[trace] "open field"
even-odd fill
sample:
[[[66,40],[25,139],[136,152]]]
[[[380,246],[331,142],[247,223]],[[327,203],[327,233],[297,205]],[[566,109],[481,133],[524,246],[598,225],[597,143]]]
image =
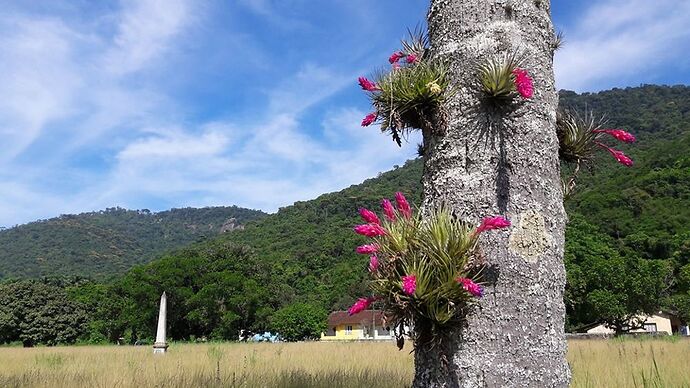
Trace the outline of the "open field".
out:
[[[167,355],[154,357],[150,347],[86,346],[23,349],[7,347],[0,349],[0,387],[197,387],[206,386],[229,387],[399,387],[409,386],[413,373],[412,357],[409,347],[400,352],[392,343],[316,343],[253,344],[174,344]],[[592,340],[570,340],[568,357],[573,371],[573,387],[690,387],[690,370],[687,357],[690,352],[690,340]]]

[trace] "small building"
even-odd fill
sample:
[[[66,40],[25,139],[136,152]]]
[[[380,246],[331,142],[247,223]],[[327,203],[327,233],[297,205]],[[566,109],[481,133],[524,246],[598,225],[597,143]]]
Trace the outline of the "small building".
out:
[[[687,325],[682,325],[681,322],[677,316],[671,313],[663,311],[646,317],[643,324],[643,328],[628,331],[631,333],[665,333],[669,335],[690,335]],[[587,334],[614,334],[615,330],[603,324],[598,324],[585,330]],[[644,316],[638,317],[641,319],[645,318]]]
[[[379,310],[365,310],[350,316],[347,311],[336,311],[331,313],[328,318],[328,328],[326,332],[321,334],[321,341],[346,340],[391,340],[394,338],[390,327],[384,325],[383,318],[383,312]]]

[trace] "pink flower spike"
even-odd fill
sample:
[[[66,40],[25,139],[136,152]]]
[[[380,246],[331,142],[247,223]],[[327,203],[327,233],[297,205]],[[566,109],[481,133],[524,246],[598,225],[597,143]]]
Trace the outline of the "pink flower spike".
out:
[[[376,244],[368,244],[366,245],[358,246],[355,251],[359,254],[373,254],[377,252],[379,248],[380,247]]]
[[[515,78],[514,82],[516,89],[520,95],[524,98],[528,99],[533,96],[533,82],[531,78],[528,74],[526,70],[519,68],[515,68],[512,72]]]
[[[408,54],[406,60],[406,61],[408,64],[412,64],[416,62],[417,58],[417,55],[413,54]]]
[[[405,54],[403,52],[397,51],[399,52],[394,52],[389,58],[389,63],[392,64],[396,64],[401,58],[405,57]]]
[[[373,112],[375,113],[369,113],[362,121],[361,126],[364,127],[371,125],[373,123],[374,123],[378,116],[377,113]]]
[[[621,151],[612,148],[607,146],[604,144],[597,142],[596,144],[610,152],[615,159],[620,163],[628,167],[634,166],[633,165],[633,160],[627,156]]]
[[[457,282],[462,285],[463,289],[464,289],[471,294],[476,297],[482,297],[483,295],[483,288],[472,280],[467,278],[456,278]]]
[[[363,90],[371,92],[378,91],[382,90],[373,82],[364,77],[359,77],[358,80],[359,84]]]
[[[372,211],[365,208],[360,208],[359,211],[360,216],[362,217],[365,222],[369,223],[378,224],[380,225],[380,221],[377,215]]]
[[[398,209],[403,216],[407,219],[411,218],[412,212],[409,204],[402,192],[398,192],[395,194],[395,198],[397,205]]]
[[[411,295],[415,293],[416,287],[416,276],[414,275],[410,275],[402,277],[403,289],[403,290],[407,295]]]
[[[367,309],[370,305],[370,304],[376,300],[375,298],[359,298],[350,308],[348,311],[349,315],[353,315]]]
[[[378,259],[376,255],[372,255],[370,256],[369,271],[373,273],[377,271],[378,269],[379,263]]]
[[[488,217],[484,218],[480,226],[476,229],[475,233],[478,234],[485,231],[508,227],[511,225],[510,221],[500,216],[494,217]]]
[[[635,136],[626,131],[619,129],[605,129],[601,130],[596,130],[592,132],[599,133],[605,133],[613,137],[622,142],[628,143],[632,143],[636,141]]]
[[[386,217],[389,221],[395,221],[396,218],[395,211],[391,202],[387,199],[383,199],[382,202],[382,206],[384,213]]]
[[[360,225],[354,227],[355,233],[369,237],[375,237],[385,235],[386,231],[380,225],[374,224],[366,224]]]

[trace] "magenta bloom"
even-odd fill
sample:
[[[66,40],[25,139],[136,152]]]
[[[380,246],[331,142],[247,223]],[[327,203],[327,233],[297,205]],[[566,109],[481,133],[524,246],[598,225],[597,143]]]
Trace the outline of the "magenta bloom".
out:
[[[406,294],[410,295],[414,294],[414,293],[416,289],[416,276],[414,275],[410,275],[402,277],[403,289],[403,290]]]
[[[389,63],[394,64],[396,64],[401,58],[405,57],[405,54],[403,52],[397,51],[399,52],[394,52],[389,58]]]
[[[379,263],[378,259],[376,255],[371,255],[370,258],[369,267],[369,271],[372,272],[372,273],[377,271],[378,269]]]
[[[602,130],[597,130],[592,132],[605,133],[613,137],[622,142],[631,143],[635,142],[636,140],[635,136],[626,131],[618,129],[606,129]]]
[[[380,247],[376,244],[365,244],[367,245],[358,246],[356,249],[356,253],[361,254],[372,254],[377,252],[379,248]]]
[[[354,227],[355,233],[369,237],[375,237],[385,235],[386,231],[380,225],[376,224],[365,224],[359,225]]]
[[[621,151],[612,148],[605,145],[606,144],[599,143],[597,142],[596,144],[610,152],[615,159],[620,163],[630,168],[633,164],[633,160],[631,159],[627,156]]]
[[[515,78],[514,82],[516,89],[520,95],[524,98],[528,99],[532,97],[533,93],[533,82],[531,78],[528,74],[526,70],[519,68],[515,68],[512,72]]]
[[[359,84],[363,90],[371,92],[382,90],[375,84],[377,83],[372,82],[366,78],[364,77],[359,77],[358,80]]]
[[[395,211],[391,202],[387,199],[383,199],[382,202],[382,206],[384,213],[386,217],[389,221],[394,221],[396,217],[395,215]]]
[[[630,158],[621,151],[610,148],[609,147],[609,151],[619,163],[624,165],[628,167],[632,167],[633,163],[632,159]]]
[[[376,224],[380,224],[380,221],[378,217],[374,212],[369,210],[365,208],[360,208],[359,211],[360,216],[362,217],[365,222],[370,223]]]
[[[461,284],[463,288],[464,289],[471,294],[476,297],[482,297],[483,293],[483,288],[472,280],[467,278],[456,278],[457,282]]]
[[[410,218],[412,214],[410,206],[408,202],[402,192],[398,192],[395,194],[395,198],[397,205],[398,209],[403,216],[408,219]]]
[[[362,121],[361,126],[365,127],[370,125],[373,123],[374,123],[378,116],[376,112],[372,112],[374,113],[370,113],[367,115],[365,117]]]
[[[508,220],[500,216],[495,217],[488,217],[484,218],[480,226],[476,229],[475,233],[479,234],[484,231],[502,228],[508,227],[512,224]]]
[[[406,60],[408,64],[412,64],[416,62],[417,58],[417,55],[413,54],[408,54],[406,58]]]
[[[375,298],[359,298],[350,308],[348,311],[349,315],[353,315],[367,309],[370,305],[370,304],[376,300]]]

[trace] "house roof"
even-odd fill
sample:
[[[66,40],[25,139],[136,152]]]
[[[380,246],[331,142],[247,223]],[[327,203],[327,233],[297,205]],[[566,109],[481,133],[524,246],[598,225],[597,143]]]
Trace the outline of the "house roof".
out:
[[[346,324],[350,324],[373,323],[378,326],[383,326],[383,312],[379,310],[364,310],[351,316],[347,311],[336,311],[331,313],[328,318],[328,326],[334,326]]]

